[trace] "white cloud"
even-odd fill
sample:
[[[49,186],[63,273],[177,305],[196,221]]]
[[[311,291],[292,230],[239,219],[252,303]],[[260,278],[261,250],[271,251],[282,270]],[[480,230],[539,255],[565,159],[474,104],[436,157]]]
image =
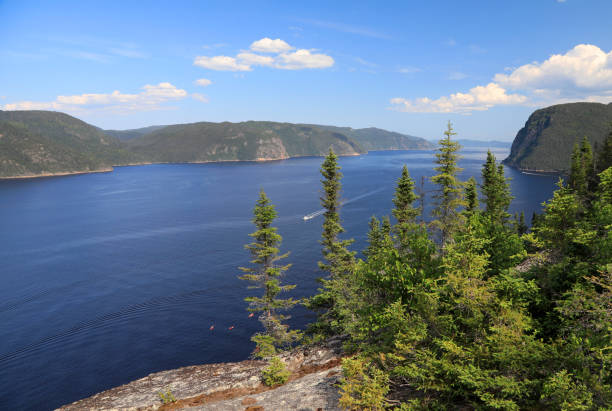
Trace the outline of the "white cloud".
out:
[[[191,96],[194,99],[204,103],[208,103],[209,102],[208,98],[204,95],[199,93],[192,93]]]
[[[496,105],[519,104],[526,102],[526,97],[518,94],[507,94],[506,90],[494,83],[490,83],[485,86],[478,86],[473,88],[467,93],[455,93],[448,96],[444,96],[434,100],[426,97],[412,100],[401,98],[394,98],[390,101],[398,111],[413,112],[448,113],[456,112],[461,113],[468,113],[472,111],[480,111],[485,110]]]
[[[515,68],[504,68],[505,73],[496,74],[488,85],[474,87],[467,93],[457,93],[435,99],[425,98],[410,99],[402,98],[395,98],[390,101],[395,110],[410,112],[454,112],[468,114],[473,111],[485,110],[498,105],[523,105],[542,106],[575,101],[593,101],[607,103],[612,102],[612,51],[606,52],[594,45],[580,44],[564,54],[553,55],[543,62],[535,62]]]
[[[312,53],[308,50],[304,49],[300,49],[293,52],[280,54],[277,59],[275,67],[282,69],[288,69],[293,70],[302,69],[325,68],[333,66],[334,62],[333,58],[324,54]]]
[[[561,55],[553,55],[541,63],[536,62],[518,67],[509,74],[496,74],[493,80],[502,85],[513,89],[534,90],[545,90],[558,91],[561,96],[576,95],[585,95],[591,92],[604,92],[609,95],[612,91],[612,51],[606,53],[597,46],[585,44],[579,44],[565,54]]]
[[[185,98],[188,94],[185,90],[177,88],[169,82],[163,82],[156,85],[146,85],[142,87],[143,91],[137,94],[124,94],[119,91],[114,91],[110,93],[70,95],[68,96],[60,95],[54,101],[46,102],[23,101],[4,105],[4,110],[49,110],[72,111],[102,109],[106,110],[135,111],[142,111],[157,110],[162,108],[161,104],[171,101],[176,101]]]
[[[195,65],[213,70],[222,71],[250,71],[251,69],[250,65],[239,63],[237,62],[236,58],[227,56],[213,56],[215,57],[197,56],[194,62],[194,66]]]
[[[206,87],[213,83],[212,82],[211,80],[205,78],[201,78],[196,80],[195,83],[200,86],[205,87]]]
[[[264,56],[249,52],[242,52],[237,55],[237,59],[243,64],[250,66],[254,65],[265,66],[273,66],[275,59],[270,56]]]
[[[331,56],[306,49],[295,49],[287,43],[280,39],[271,39],[266,37],[251,44],[250,51],[242,51],[234,57],[226,56],[216,56],[212,57],[202,56],[195,57],[194,64],[208,69],[223,71],[251,71],[254,66],[261,66],[289,70],[312,69],[328,68],[334,65],[334,60]]]
[[[267,37],[251,43],[250,49],[257,52],[272,53],[279,53],[288,51],[294,48],[284,41],[280,39],[271,39]]]

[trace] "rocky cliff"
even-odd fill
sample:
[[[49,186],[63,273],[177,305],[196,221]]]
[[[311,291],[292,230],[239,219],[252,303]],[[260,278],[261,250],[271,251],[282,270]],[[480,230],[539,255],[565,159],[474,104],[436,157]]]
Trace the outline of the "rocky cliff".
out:
[[[572,103],[553,106],[538,110],[531,115],[522,129],[518,132],[512,145],[510,155],[504,160],[504,164],[520,169],[544,172],[563,172],[569,169],[572,149],[575,142],[581,141],[583,137],[587,136],[594,147],[600,146],[612,127],[612,103],[606,105],[598,103]]]

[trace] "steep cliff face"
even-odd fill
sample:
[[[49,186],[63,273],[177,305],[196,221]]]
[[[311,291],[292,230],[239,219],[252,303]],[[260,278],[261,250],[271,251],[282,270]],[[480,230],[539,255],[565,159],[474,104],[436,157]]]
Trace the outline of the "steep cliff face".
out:
[[[563,172],[569,169],[571,154],[575,142],[587,136],[594,147],[602,144],[612,125],[612,103],[606,105],[598,103],[571,103],[548,107],[536,111],[530,116],[525,125],[518,133],[513,142],[510,155],[504,160],[505,164],[521,169],[548,172]]]

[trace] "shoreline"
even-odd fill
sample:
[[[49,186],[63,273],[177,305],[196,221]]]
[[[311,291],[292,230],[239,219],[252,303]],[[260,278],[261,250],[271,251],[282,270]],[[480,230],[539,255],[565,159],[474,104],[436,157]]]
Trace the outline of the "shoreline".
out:
[[[49,173],[30,175],[6,176],[0,176],[0,180],[10,180],[25,179],[44,178],[64,176],[77,175],[86,174],[105,173],[109,173],[113,171],[115,166],[111,167],[97,170],[85,171],[80,171]]]
[[[114,171],[114,168],[119,167],[125,167],[162,164],[198,164],[221,163],[228,163],[254,162],[258,163],[287,160],[296,158],[313,157],[324,157],[324,155],[298,155],[296,156],[289,156],[277,158],[259,158],[248,160],[213,160],[191,161],[172,162],[156,161],[135,162],[124,164],[116,164],[111,167],[97,170],[49,173],[30,175],[6,176],[0,176],[0,181],[5,180],[29,179],[40,178],[57,177],[75,175],[101,173],[108,173]],[[368,154],[368,152],[364,153],[342,154],[337,155],[341,157],[358,156]],[[393,151],[391,150],[380,150],[383,151]]]

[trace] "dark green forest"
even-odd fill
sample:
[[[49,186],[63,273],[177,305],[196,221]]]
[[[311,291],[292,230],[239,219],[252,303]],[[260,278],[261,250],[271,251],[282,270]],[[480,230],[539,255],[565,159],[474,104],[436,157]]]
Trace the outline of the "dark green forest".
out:
[[[458,180],[460,146],[455,140],[450,122],[437,150],[434,183],[437,189],[430,198],[420,199],[406,165],[398,177],[395,195],[390,201],[390,217],[370,219],[369,243],[359,259],[343,229],[340,215],[342,174],[335,153],[330,150],[321,167],[322,185],[321,205],[326,209],[322,230],[321,286],[318,293],[302,303],[317,313],[317,321],[302,333],[286,326],[286,311],[299,302],[278,296],[295,286],[282,283],[284,272],[290,278],[290,266],[279,263],[287,254],[280,254],[281,237],[273,226],[276,210],[263,191],[255,207],[253,242],[246,246],[254,259],[242,278],[263,289],[263,294],[247,299],[251,311],[259,312],[265,331],[254,336],[255,355],[271,361],[264,380],[269,385],[283,384],[288,378],[276,354],[298,343],[313,344],[337,335],[344,339],[343,378],[340,385],[340,406],[346,409],[383,410],[469,409],[612,410],[612,149],[612,132],[599,150],[593,151],[587,138],[574,147],[567,181],[560,179],[553,197],[543,204],[542,214],[534,215],[531,227],[526,227],[524,215],[509,215],[508,210],[513,198],[503,167],[490,152],[482,168],[481,182]],[[432,216],[422,215],[422,199],[434,205]]]

